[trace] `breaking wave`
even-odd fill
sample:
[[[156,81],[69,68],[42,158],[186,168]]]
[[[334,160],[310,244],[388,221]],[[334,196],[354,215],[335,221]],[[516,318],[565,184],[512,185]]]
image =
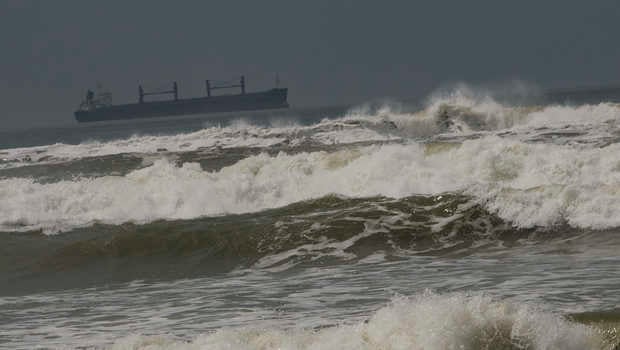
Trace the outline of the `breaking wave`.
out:
[[[513,105],[500,103],[487,94],[479,94],[468,88],[463,87],[446,93],[434,95],[429,98],[424,108],[418,111],[411,111],[399,104],[387,104],[375,109],[366,104],[353,109],[342,119],[362,121],[373,124],[388,124],[394,127],[393,134],[409,137],[430,137],[434,135],[446,133],[451,134],[458,134],[480,132],[491,132],[514,128],[521,131],[526,131],[532,128],[553,127],[572,125],[579,126],[613,122],[620,122],[620,107],[616,104],[603,102],[599,104],[574,106],[556,104],[552,105]]]
[[[620,107],[609,103],[579,106],[511,104],[461,88],[431,97],[422,110],[392,103],[336,111],[337,118],[319,120],[327,109],[300,112],[304,125],[282,122],[266,127],[239,120],[225,127],[191,124],[205,129],[192,132],[168,122],[146,128],[178,133],[171,135],[138,135],[123,139],[0,150],[0,228],[4,241],[0,248],[0,301],[8,311],[4,343],[20,346],[48,346],[125,349],[402,349],[615,349],[619,347],[615,286],[620,206]],[[129,136],[134,128],[111,126],[110,130],[87,129],[102,137]],[[418,293],[427,288],[450,294]],[[395,292],[414,297],[393,297]],[[477,294],[457,294],[468,289]]]
[[[390,304],[378,310],[365,321],[348,323],[321,329],[285,329],[268,327],[236,328],[226,328],[200,335],[189,341],[175,339],[169,336],[155,336],[133,335],[117,340],[110,348],[115,350],[128,349],[280,349],[439,349],[461,349],[465,350],[492,349],[556,349],[561,350],[607,349],[614,340],[604,339],[595,329],[565,320],[559,316],[526,305],[495,300],[485,295],[468,296],[463,294],[447,295],[426,293],[410,298],[394,298]]]
[[[255,147],[264,148],[276,145],[296,146],[309,143],[326,144],[343,144],[370,141],[381,141],[399,139],[427,139],[439,135],[465,135],[475,133],[490,133],[510,130],[514,133],[531,133],[533,129],[561,127],[601,125],[590,136],[601,134],[608,135],[610,123],[617,127],[620,122],[620,108],[617,104],[605,103],[576,106],[559,105],[535,106],[525,105],[517,106],[500,103],[488,95],[475,93],[472,89],[461,87],[446,93],[432,96],[421,110],[413,110],[409,107],[395,103],[388,103],[377,106],[363,105],[351,109],[339,118],[325,119],[315,124],[304,126],[279,123],[270,127],[254,125],[244,120],[236,120],[228,126],[211,126],[195,132],[172,135],[145,135],[110,141],[90,141],[75,145],[61,144],[0,150],[0,169],[46,163],[60,162],[88,157],[99,157],[108,155],[132,153],[143,154],[155,154],[163,152],[186,152],[208,148]]]
[[[575,227],[601,229],[620,226],[620,164],[617,159],[620,143],[601,148],[586,148],[529,143],[493,136],[489,136],[457,144],[449,143],[375,145],[327,152],[251,156],[220,170],[211,172],[203,171],[198,163],[185,163],[180,167],[166,160],[157,160],[152,166],[133,171],[124,176],[108,176],[42,184],[31,179],[13,178],[0,180],[0,230],[9,231],[43,230],[48,233],[67,230],[96,223],[117,224],[125,222],[144,223],[162,219],[189,219],[204,216],[254,212],[333,194],[354,198],[381,196],[399,198],[420,194],[463,193],[491,212],[521,228],[565,224]]]
[[[147,155],[165,152],[170,153],[187,152],[212,148],[233,148],[246,147],[265,148],[276,145],[296,146],[306,144],[344,144],[365,141],[377,141],[388,140],[394,137],[379,131],[362,127],[357,123],[327,120],[311,126],[301,126],[297,125],[281,127],[269,127],[257,126],[241,120],[224,127],[220,126],[208,127],[199,131],[174,135],[155,135],[133,136],[129,138],[111,141],[92,141],[74,145],[61,143],[52,145],[0,150],[0,169],[48,163],[61,162],[83,158],[100,157],[117,154],[140,154]]]

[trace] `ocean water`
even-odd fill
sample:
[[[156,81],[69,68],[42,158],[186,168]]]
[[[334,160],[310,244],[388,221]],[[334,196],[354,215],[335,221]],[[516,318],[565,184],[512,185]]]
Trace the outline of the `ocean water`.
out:
[[[615,349],[620,340],[620,105],[607,101],[591,104],[508,104],[458,88],[411,107],[393,102],[347,107],[294,109],[282,111],[106,123],[0,133],[0,349],[597,349]]]

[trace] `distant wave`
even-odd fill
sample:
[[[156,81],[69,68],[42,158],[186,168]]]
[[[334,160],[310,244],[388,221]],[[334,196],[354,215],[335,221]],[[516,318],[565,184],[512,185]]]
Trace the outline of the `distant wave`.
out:
[[[184,152],[215,147],[227,148],[234,147],[268,147],[279,144],[294,146],[306,143],[331,144],[343,144],[368,141],[381,141],[399,139],[425,139],[444,134],[455,135],[482,132],[497,132],[509,130],[525,133],[537,128],[591,125],[609,123],[620,123],[620,107],[615,104],[605,103],[575,106],[558,105],[520,106],[505,105],[486,95],[479,95],[466,88],[460,88],[443,94],[433,95],[422,110],[412,111],[397,104],[384,104],[372,108],[368,105],[361,105],[351,109],[340,118],[326,119],[309,126],[278,124],[271,127],[259,126],[245,120],[238,120],[225,127],[207,127],[199,131],[172,135],[137,135],[129,138],[109,141],[91,141],[76,145],[62,144],[0,150],[0,169],[40,164],[62,162],[75,159],[130,153],[155,154],[162,152]]]
[[[62,144],[0,150],[0,169],[51,163],[66,162],[74,159],[100,157],[117,154],[142,154],[146,155],[166,152],[179,153],[211,148],[230,148],[247,147],[264,148],[280,144],[292,146],[308,143],[327,144],[343,144],[364,141],[377,141],[388,140],[395,137],[388,134],[383,134],[372,129],[362,127],[357,123],[326,120],[320,123],[310,126],[267,127],[257,126],[241,121],[225,127],[209,127],[196,132],[162,136],[150,135],[140,136],[136,135],[129,138],[104,142],[96,141],[87,142],[76,145]]]

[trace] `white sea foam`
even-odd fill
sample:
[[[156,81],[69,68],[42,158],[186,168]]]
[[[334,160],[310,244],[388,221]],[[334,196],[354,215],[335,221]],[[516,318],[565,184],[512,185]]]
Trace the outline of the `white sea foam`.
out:
[[[330,153],[324,152],[251,156],[216,172],[204,172],[197,163],[186,163],[180,168],[165,160],[157,160],[152,166],[131,172],[125,176],[109,176],[43,184],[24,178],[0,179],[0,230],[24,230],[41,229],[47,232],[57,232],[98,222],[112,224],[127,222],[145,223],[159,219],[186,219],[212,215],[253,212],[332,194],[354,197],[384,196],[400,198],[416,194],[438,194],[446,192],[461,192],[471,196],[492,212],[520,227],[547,226],[567,223],[575,227],[600,229],[620,226],[620,163],[617,158],[620,144],[599,148],[582,148],[549,144],[532,144],[492,136],[464,142],[460,145],[430,150],[429,146],[416,143],[364,147]]]
[[[99,141],[90,141],[75,145],[58,143],[53,145],[10,149],[4,151],[8,154],[3,158],[8,161],[14,160],[18,161],[29,157],[29,162],[8,164],[13,166],[30,164],[48,159],[56,161],[125,153],[154,153],[163,149],[170,152],[188,151],[206,147],[220,146],[225,147],[265,147],[284,141],[283,137],[277,135],[277,131],[264,128],[252,127],[245,125],[236,125],[227,128],[215,127],[207,128],[196,132],[173,135],[148,135],[142,136],[138,135],[123,139],[103,142]]]
[[[37,163],[52,162],[125,153],[153,154],[162,149],[171,152],[181,152],[213,147],[267,147],[284,142],[294,145],[309,141],[325,144],[340,144],[364,141],[380,141],[398,138],[425,138],[440,134],[465,134],[483,132],[489,133],[509,129],[528,134],[536,128],[594,125],[602,126],[593,130],[595,138],[597,133],[608,134],[610,124],[617,128],[620,123],[620,108],[617,104],[603,103],[596,105],[568,106],[559,105],[520,107],[504,105],[483,94],[478,94],[464,85],[448,93],[432,96],[424,108],[414,113],[397,104],[387,104],[374,109],[364,105],[352,109],[340,118],[323,120],[316,124],[308,126],[280,123],[271,127],[257,126],[243,120],[238,120],[225,127],[211,126],[198,131],[173,135],[137,135],[124,139],[108,141],[91,141],[76,145],[60,144],[2,150],[0,168],[17,167]]]
[[[412,113],[398,104],[386,104],[379,108],[370,108],[367,104],[351,109],[341,120],[361,122],[367,128],[377,128],[393,126],[395,130],[388,130],[394,136],[423,138],[441,134],[460,134],[483,133],[490,134],[494,132],[510,130],[521,134],[525,133],[526,139],[533,130],[540,128],[554,128],[571,126],[581,128],[587,126],[594,130],[585,130],[589,137],[595,137],[599,134],[608,135],[609,125],[620,125],[620,106],[612,103],[603,103],[591,105],[570,106],[566,105],[508,105],[497,102],[488,94],[478,92],[465,86],[439,94],[431,95],[424,108]],[[597,125],[602,128],[591,128]]]
[[[383,134],[375,130],[352,124],[347,124],[340,121],[325,120],[317,124],[309,126],[301,126],[293,125],[278,127],[261,127],[239,120],[226,127],[213,126],[195,132],[172,135],[137,135],[124,139],[108,141],[90,141],[75,145],[58,143],[52,145],[10,149],[4,150],[0,163],[0,167],[5,168],[17,167],[26,165],[65,161],[83,158],[129,153],[149,154],[158,153],[162,150],[168,152],[184,152],[213,147],[229,148],[234,147],[267,147],[284,142],[293,145],[308,141],[326,144],[341,144],[365,141],[377,141],[388,140],[392,138],[389,134]]]
[[[479,93],[463,84],[455,89],[431,95],[422,109],[415,112],[410,111],[399,104],[387,103],[379,108],[370,108],[367,104],[351,109],[343,119],[358,120],[373,124],[392,123],[398,128],[398,134],[413,137],[427,137],[442,133],[464,133],[478,131],[491,131],[505,129],[525,122],[530,112],[544,109],[540,106],[518,107],[504,105],[494,100],[489,94]],[[444,124],[447,118],[450,122],[449,126]]]
[[[430,100],[422,113],[437,116],[448,107],[449,116],[462,132],[481,131],[496,131],[506,129],[527,130],[534,128],[549,127],[580,126],[598,124],[606,122],[620,122],[620,108],[617,104],[605,103],[590,105],[571,106],[563,105],[533,106],[510,106],[499,103],[487,95],[476,95],[466,89],[460,89],[449,94],[436,97]],[[454,127],[447,131],[455,131]]]
[[[428,293],[411,298],[396,298],[389,305],[378,310],[366,322],[346,324],[318,330],[265,328],[226,328],[200,335],[188,342],[176,340],[168,336],[153,336],[133,335],[117,340],[110,348],[114,350],[137,349],[161,350],[168,349],[318,349],[423,349],[427,350],[452,349],[472,350],[485,349],[526,349],[564,350],[603,349],[605,345],[594,330],[582,325],[571,323],[558,316],[527,305],[497,301],[489,297],[480,295],[470,296],[459,294],[444,296]]]

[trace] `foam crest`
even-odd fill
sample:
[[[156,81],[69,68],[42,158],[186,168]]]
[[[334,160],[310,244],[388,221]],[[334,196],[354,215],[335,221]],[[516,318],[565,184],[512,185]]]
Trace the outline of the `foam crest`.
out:
[[[392,130],[393,134],[409,137],[427,137],[444,133],[468,133],[478,131],[490,131],[508,128],[526,121],[529,112],[543,107],[516,107],[500,104],[490,94],[479,92],[465,85],[461,85],[454,89],[436,92],[429,97],[422,109],[412,110],[401,104],[389,102],[376,106],[365,104],[352,109],[341,119],[360,121],[368,127],[392,126],[396,130]]]
[[[91,141],[76,145],[61,144],[1,150],[0,167],[5,168],[24,166],[36,162],[52,162],[125,153],[151,154],[161,152],[182,152],[213,147],[267,147],[283,143],[294,146],[310,141],[325,144],[342,144],[367,141],[380,141],[404,138],[426,138],[441,134],[466,134],[480,132],[492,132],[508,129],[530,131],[534,128],[597,125],[604,127],[596,133],[604,132],[610,124],[620,125],[620,108],[617,104],[603,103],[596,105],[567,106],[563,105],[533,106],[516,106],[500,103],[488,94],[462,85],[454,89],[431,95],[423,108],[416,111],[402,104],[391,102],[375,106],[367,104],[353,108],[340,118],[326,119],[310,126],[300,126],[291,121],[277,121],[270,127],[257,126],[243,119],[234,120],[226,127],[208,126],[198,131],[173,135],[138,135],[124,139],[108,141]]]
[[[378,310],[365,322],[345,324],[320,330],[259,328],[228,328],[200,335],[188,342],[179,341],[165,336],[149,336],[133,335],[119,340],[110,347],[114,350],[131,349],[281,349],[423,349],[427,350],[440,349],[532,349],[561,350],[604,349],[606,345],[594,330],[582,325],[571,323],[557,316],[526,305],[494,300],[490,297],[479,295],[471,296],[460,294],[444,296],[428,293],[410,298],[396,298],[388,305]]]
[[[215,126],[206,128],[195,132],[172,135],[145,135],[110,141],[92,141],[74,145],[58,143],[53,145],[8,149],[3,151],[0,160],[0,168],[7,168],[16,167],[38,163],[61,162],[80,158],[132,153],[145,154],[150,154],[162,152],[184,152],[215,147],[223,148],[242,147],[251,147],[264,148],[283,143],[294,146],[306,142],[312,142],[324,144],[343,144],[364,141],[379,141],[392,139],[390,135],[382,134],[379,130],[363,127],[358,124],[328,120],[309,126],[290,125],[278,127],[264,127],[253,125],[243,120],[237,120],[225,127]]]
[[[426,103],[425,108],[415,113],[402,113],[399,105],[394,109],[387,105],[368,115],[372,115],[376,118],[395,123],[399,128],[410,136],[429,136],[441,133],[467,133],[483,131],[495,131],[514,128],[521,129],[548,127],[562,127],[568,125],[579,126],[615,122],[620,122],[620,105],[609,103],[603,103],[592,105],[569,106],[565,105],[532,105],[528,104],[516,105],[502,103],[493,98],[491,93],[478,91],[465,85],[461,85],[453,90],[442,91],[430,96]],[[367,112],[369,109],[360,109]],[[361,114],[357,112],[352,115]]]
[[[8,231],[41,229],[47,232],[55,232],[96,223],[117,224],[124,222],[144,223],[160,219],[188,219],[203,216],[254,212],[333,194],[351,197],[368,197],[381,196],[400,198],[417,194],[428,195],[450,192],[461,192],[471,196],[489,210],[519,227],[546,226],[565,224],[577,227],[601,229],[620,226],[620,164],[617,158],[620,146],[616,144],[602,148],[583,148],[545,144],[532,144],[490,136],[449,147],[435,147],[416,143],[369,146],[329,153],[321,152],[251,156],[216,172],[204,172],[197,163],[186,163],[178,167],[166,160],[157,160],[152,166],[134,171],[125,176],[109,176],[41,184],[29,179],[15,178],[0,180],[0,230]]]
[[[188,151],[216,146],[223,147],[266,147],[286,140],[277,129],[271,129],[252,126],[240,122],[228,127],[210,127],[196,132],[173,135],[137,135],[124,139],[103,142],[99,141],[92,141],[74,145],[61,143],[52,145],[10,149],[5,151],[5,161],[22,161],[26,159],[33,162],[68,160],[89,157],[93,157],[125,153],[155,153],[161,150],[172,152]],[[22,165],[30,163],[18,163],[12,165]]]
[[[376,130],[396,136],[414,138],[424,138],[442,132],[442,128],[437,122],[437,117],[433,112],[421,111],[415,112],[408,110],[402,105],[394,103],[385,103],[376,108],[369,105],[362,105],[348,111],[346,115],[336,120],[348,123],[357,123],[366,128]]]

